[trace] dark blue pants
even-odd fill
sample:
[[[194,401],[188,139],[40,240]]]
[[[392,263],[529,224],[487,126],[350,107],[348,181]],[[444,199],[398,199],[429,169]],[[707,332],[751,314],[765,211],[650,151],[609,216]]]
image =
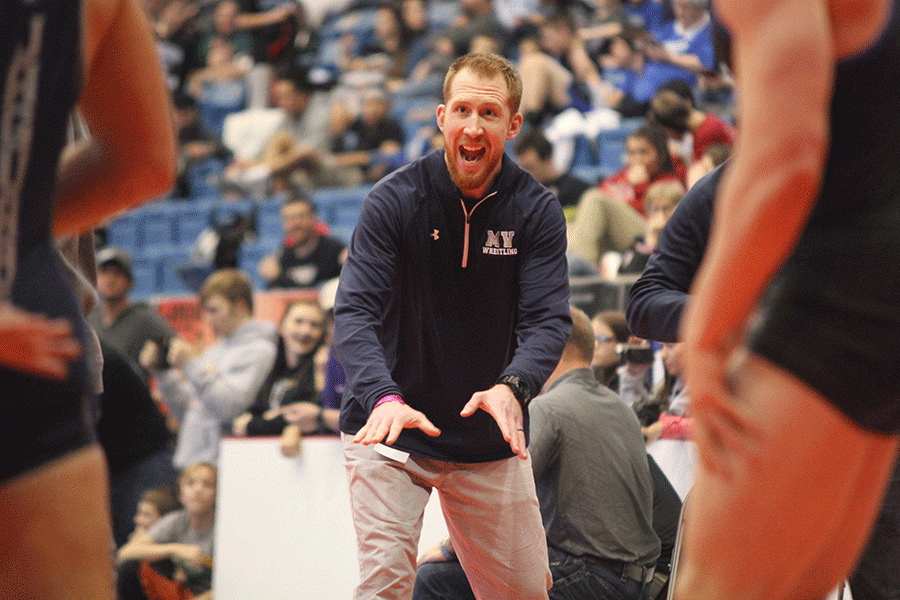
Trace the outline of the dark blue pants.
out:
[[[550,568],[554,582],[549,594],[550,600],[643,600],[649,592],[649,585],[643,585],[636,581],[623,578],[598,563],[569,555],[549,547]],[[476,600],[462,567],[457,560],[446,562],[424,563],[418,570],[412,600]]]

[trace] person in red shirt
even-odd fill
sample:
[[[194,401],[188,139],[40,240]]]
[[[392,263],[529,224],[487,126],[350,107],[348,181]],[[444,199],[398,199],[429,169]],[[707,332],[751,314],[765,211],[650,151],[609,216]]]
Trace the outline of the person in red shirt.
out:
[[[689,132],[693,137],[691,162],[698,161],[710,146],[717,144],[732,146],[735,140],[735,130],[730,124],[715,114],[704,112],[694,106],[693,101],[670,89],[663,89],[658,92],[651,102],[648,119],[660,125],[676,140],[681,140]]]
[[[684,176],[677,171],[669,153],[667,136],[664,130],[650,122],[630,133],[626,141],[625,166],[618,172],[601,182],[597,190],[586,192],[580,200],[575,219],[570,228],[568,242],[571,255],[592,265],[597,265],[605,252],[611,250],[623,252],[645,231],[645,216],[644,197],[651,184],[663,181],[678,181],[684,184]]]

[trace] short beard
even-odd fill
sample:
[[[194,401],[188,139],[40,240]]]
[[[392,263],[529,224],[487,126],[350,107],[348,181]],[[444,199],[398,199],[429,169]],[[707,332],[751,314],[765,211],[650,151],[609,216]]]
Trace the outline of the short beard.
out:
[[[445,155],[445,164],[447,165],[451,178],[457,187],[462,191],[479,188],[485,184],[490,176],[492,175],[498,161],[491,164],[485,170],[480,173],[471,175],[461,173],[458,168],[457,163],[453,160],[449,160]]]

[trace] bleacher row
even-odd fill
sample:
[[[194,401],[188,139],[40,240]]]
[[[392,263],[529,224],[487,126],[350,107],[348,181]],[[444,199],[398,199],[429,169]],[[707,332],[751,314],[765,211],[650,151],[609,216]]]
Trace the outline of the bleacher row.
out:
[[[201,232],[208,227],[227,223],[234,214],[252,214],[255,218],[256,238],[242,245],[238,266],[249,273],[258,289],[264,287],[256,272],[256,265],[261,258],[279,246],[283,235],[279,211],[281,204],[276,198],[257,202],[248,200],[226,201],[216,196],[194,199],[168,199],[150,203],[117,218],[107,226],[107,243],[127,250],[133,258],[134,282],[132,297],[139,299],[160,295],[172,296],[194,293],[185,284],[178,272],[179,267],[190,263],[192,250]],[[324,188],[315,191],[311,196],[320,219],[329,225],[333,235],[348,243],[370,185],[351,188]]]

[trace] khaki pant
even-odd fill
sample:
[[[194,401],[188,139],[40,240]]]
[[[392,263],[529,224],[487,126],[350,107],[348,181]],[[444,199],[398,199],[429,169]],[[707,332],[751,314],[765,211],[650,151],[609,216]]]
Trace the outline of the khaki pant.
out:
[[[360,581],[355,600],[387,599],[396,600],[411,598],[416,572],[416,555],[424,511],[433,487],[438,490],[443,512],[453,544],[477,598],[481,600],[545,600],[551,583],[545,537],[536,496],[530,459],[513,458],[485,463],[452,463],[410,456],[405,464],[379,455],[372,447],[353,443],[350,435],[342,434],[352,510],[358,541]]]

